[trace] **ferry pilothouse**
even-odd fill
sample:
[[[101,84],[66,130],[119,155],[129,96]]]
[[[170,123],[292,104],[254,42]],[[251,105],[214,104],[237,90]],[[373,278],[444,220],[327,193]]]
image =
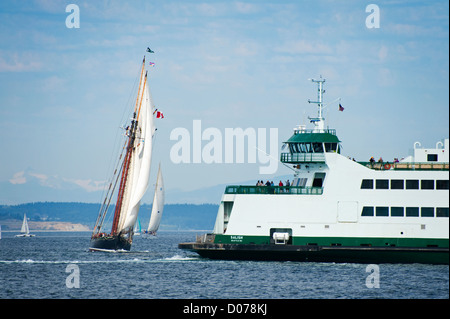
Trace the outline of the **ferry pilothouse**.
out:
[[[293,182],[288,186],[259,186],[237,185],[227,186],[219,207],[213,231],[198,237],[194,243],[179,243],[179,248],[193,251],[204,257],[219,259],[282,260],[333,262],[398,263],[420,263],[449,264],[449,138],[439,141],[434,148],[423,148],[419,142],[415,142],[412,154],[396,162],[358,162],[341,155],[341,142],[333,129],[326,128],[323,113],[323,85],[326,79],[312,80],[318,87],[318,101],[310,102],[318,105],[318,116],[310,119],[314,126],[311,130],[300,125],[285,143],[285,152],[281,154],[281,162],[294,168]]]

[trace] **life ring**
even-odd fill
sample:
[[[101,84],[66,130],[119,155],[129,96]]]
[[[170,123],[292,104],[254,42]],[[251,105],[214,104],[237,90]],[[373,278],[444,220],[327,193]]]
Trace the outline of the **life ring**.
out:
[[[386,170],[389,170],[391,167],[392,166],[388,163],[387,162],[384,166],[385,171]]]

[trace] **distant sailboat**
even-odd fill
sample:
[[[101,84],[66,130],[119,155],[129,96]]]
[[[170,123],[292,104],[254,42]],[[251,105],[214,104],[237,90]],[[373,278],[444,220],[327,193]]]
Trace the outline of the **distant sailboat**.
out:
[[[21,234],[16,235],[15,237],[32,237],[36,236],[34,234],[30,234],[26,214],[24,214],[24,217],[21,229]]]
[[[161,170],[161,166],[159,165],[157,180],[155,188],[154,198],[153,200],[152,211],[147,232],[152,235],[156,235],[156,233],[159,227],[164,207],[164,198],[165,200],[164,185]]]
[[[144,58],[140,74],[139,87],[131,123],[126,130],[126,134],[127,138],[119,162],[120,167],[116,169],[98,216],[91,239],[90,246],[91,251],[99,250],[104,251],[130,250],[133,238],[133,228],[136,223],[139,211],[141,200],[147,189],[149,180],[152,154],[152,140],[156,129],[153,116],[154,110],[154,104],[148,88],[147,79],[147,72],[144,76],[145,64],[145,56]],[[120,185],[118,190],[112,226],[111,230],[109,234],[102,231],[103,223],[117,184]]]
[[[140,235],[141,233],[141,224],[139,219],[138,218],[136,225],[135,223],[134,232],[135,237],[136,235]]]

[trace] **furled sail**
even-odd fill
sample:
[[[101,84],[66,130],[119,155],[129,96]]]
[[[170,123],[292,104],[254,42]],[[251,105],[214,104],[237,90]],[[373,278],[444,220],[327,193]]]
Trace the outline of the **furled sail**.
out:
[[[164,205],[165,194],[164,193],[164,185],[161,170],[161,166],[159,166],[156,185],[155,187],[155,191],[152,208],[151,216],[148,228],[148,233],[155,234],[159,227],[163,211]]]

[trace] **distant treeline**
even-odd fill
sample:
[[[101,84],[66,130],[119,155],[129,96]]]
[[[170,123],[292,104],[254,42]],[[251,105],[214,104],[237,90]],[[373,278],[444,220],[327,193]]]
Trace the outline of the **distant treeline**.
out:
[[[55,221],[77,223],[83,224],[88,226],[92,229],[95,223],[100,208],[100,204],[68,202],[36,202],[11,206],[5,205],[0,206],[0,220],[11,219],[23,219],[24,213],[32,221]],[[208,204],[194,205],[196,204],[167,204],[165,206],[160,229],[172,229],[189,230],[194,229],[209,230],[213,229],[216,216],[218,209],[218,205]],[[152,205],[143,204],[139,213],[139,219],[143,227],[147,227],[151,211]],[[114,210],[114,204],[109,209],[112,213]]]

